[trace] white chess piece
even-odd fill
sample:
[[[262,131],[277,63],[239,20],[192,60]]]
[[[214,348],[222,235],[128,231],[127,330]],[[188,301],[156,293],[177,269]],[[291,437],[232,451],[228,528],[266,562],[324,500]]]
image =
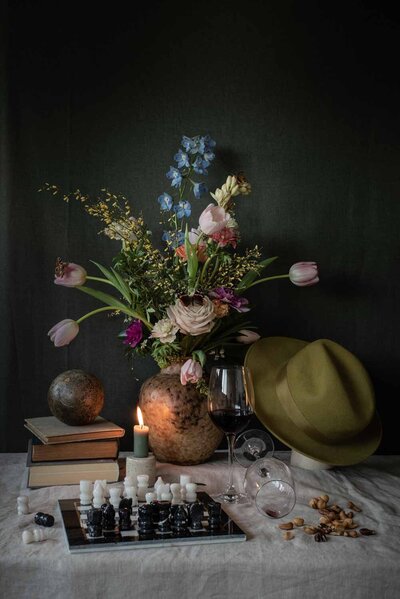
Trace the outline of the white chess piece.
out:
[[[181,486],[181,490],[180,492],[182,501],[184,502],[186,499],[186,486]]]
[[[197,499],[197,484],[195,483],[191,483],[191,482],[186,484],[186,501],[189,502],[195,502]]]
[[[126,487],[135,486],[135,482],[133,477],[131,476],[125,476],[124,481],[124,486],[123,497],[126,497]]]
[[[137,475],[138,488],[137,489],[137,495],[139,500],[143,501],[145,500],[145,496],[148,491],[148,486],[149,476],[147,475]]]
[[[172,494],[172,505],[180,504],[182,503],[181,492],[181,485],[178,483],[173,483],[170,485],[170,489]]]
[[[24,530],[22,534],[22,541],[26,544],[43,541],[51,537],[50,531],[46,531],[38,528],[35,528],[31,530]]]
[[[191,483],[191,475],[183,474],[181,474],[180,477],[180,483],[182,487],[184,487],[189,483]]]
[[[149,492],[145,494],[145,499],[146,503],[150,504],[151,503],[155,501],[157,497],[156,493],[153,492]]]
[[[154,490],[157,494],[158,489],[160,486],[165,484],[161,476],[158,476],[158,477],[154,485]]]
[[[29,514],[30,512],[29,504],[29,500],[28,496],[19,496],[17,499],[17,511],[18,515],[22,515]]]
[[[87,480],[81,480],[80,483],[80,504],[83,505],[91,505],[92,501],[93,491],[93,486],[91,481]]]
[[[104,490],[103,486],[102,481],[96,481],[94,486],[93,495],[93,507],[95,508],[99,508],[105,503]]]
[[[115,508],[113,509],[118,510],[120,504],[121,496],[121,489],[118,485],[117,487],[110,487],[109,491],[110,493],[110,504]]]
[[[104,495],[107,499],[108,498],[110,497],[109,488],[108,490],[107,480],[103,480],[100,482],[102,482],[104,491]]]

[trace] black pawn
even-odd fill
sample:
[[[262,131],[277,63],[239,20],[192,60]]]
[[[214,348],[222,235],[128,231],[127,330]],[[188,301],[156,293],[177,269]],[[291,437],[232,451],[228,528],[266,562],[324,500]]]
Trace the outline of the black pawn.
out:
[[[188,533],[188,513],[186,507],[183,505],[177,505],[173,515],[172,523],[172,527],[175,533],[180,536],[184,535]]]
[[[87,526],[88,536],[92,538],[95,537],[100,537],[102,534],[102,516],[103,516],[101,508],[93,508],[88,511],[87,516]]]
[[[131,530],[132,526],[131,521],[131,510],[127,507],[121,507],[123,508],[119,508],[119,528],[122,532],[123,531]]]
[[[154,531],[153,516],[153,510],[151,504],[141,504],[138,509],[138,526],[140,533],[146,535],[151,533]]]
[[[158,529],[160,533],[167,533],[171,532],[170,519],[171,510],[171,506],[170,502],[162,501],[158,503],[158,519],[159,517],[158,525]]]
[[[208,503],[209,525],[209,529],[214,530],[219,529],[221,525],[221,504],[217,502],[213,501]]]
[[[195,502],[189,505],[189,509],[190,527],[194,530],[200,530],[203,528],[202,519],[203,521],[204,508],[203,504],[199,502]]]
[[[114,507],[110,504],[104,504],[102,507],[102,526],[103,530],[108,531],[114,530],[115,526],[115,512]]]
[[[35,523],[41,526],[48,527],[52,527],[54,524],[54,518],[52,515],[43,513],[44,512],[39,512],[35,514],[34,519]]]

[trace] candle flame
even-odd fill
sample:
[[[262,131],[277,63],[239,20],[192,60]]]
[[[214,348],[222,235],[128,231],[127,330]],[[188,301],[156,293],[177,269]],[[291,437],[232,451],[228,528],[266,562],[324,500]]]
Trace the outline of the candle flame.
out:
[[[137,414],[139,425],[142,427],[144,424],[142,412],[140,408],[141,407],[137,407]]]

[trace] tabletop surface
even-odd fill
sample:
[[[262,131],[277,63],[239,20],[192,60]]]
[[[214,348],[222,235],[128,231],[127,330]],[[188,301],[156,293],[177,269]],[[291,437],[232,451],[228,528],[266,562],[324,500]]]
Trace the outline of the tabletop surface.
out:
[[[225,506],[226,510],[246,533],[249,541],[240,543],[145,549],[141,550],[70,555],[67,550],[57,509],[58,499],[79,497],[79,485],[28,490],[24,488],[26,454],[0,454],[0,597],[15,598],[83,598],[88,599],[129,597],[153,599],[159,597],[216,599],[225,597],[243,599],[315,597],[319,598],[384,599],[400,597],[400,456],[373,456],[359,465],[331,470],[309,471],[292,467],[296,485],[297,502],[294,509],[284,521],[300,516],[308,523],[316,523],[320,515],[307,505],[311,497],[328,494],[335,503],[345,506],[350,499],[363,509],[356,519],[363,526],[377,531],[375,536],[355,538],[330,537],[326,543],[316,543],[313,538],[296,529],[294,540],[285,541],[277,526],[281,521],[262,517],[252,504]],[[158,464],[157,473],[167,482],[177,482],[181,473],[191,474],[194,481],[206,483],[205,490],[211,495],[219,490],[226,477],[226,463],[219,455],[213,461],[193,467]],[[22,530],[32,527],[33,514],[38,511],[55,514],[54,538],[43,542],[24,545],[21,539]],[[16,497],[21,494],[29,495],[31,515],[18,516],[16,512]],[[235,465],[235,483],[241,487],[245,471],[241,466]],[[279,451],[275,456],[287,461],[290,454]]]

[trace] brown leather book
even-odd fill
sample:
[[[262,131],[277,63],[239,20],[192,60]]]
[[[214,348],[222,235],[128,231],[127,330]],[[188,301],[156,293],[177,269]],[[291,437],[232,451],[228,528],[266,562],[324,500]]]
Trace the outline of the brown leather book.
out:
[[[119,443],[118,439],[87,441],[80,441],[72,443],[44,444],[34,437],[30,442],[31,447],[28,451],[31,456],[32,463],[43,462],[63,461],[74,460],[107,459],[117,459],[119,450]]]
[[[47,486],[64,485],[79,484],[80,480],[89,480],[94,481],[98,479],[110,482],[114,482],[118,481],[119,475],[119,466],[117,460],[106,460],[100,461],[61,462],[56,464],[45,464],[28,467],[28,487],[33,488]]]

